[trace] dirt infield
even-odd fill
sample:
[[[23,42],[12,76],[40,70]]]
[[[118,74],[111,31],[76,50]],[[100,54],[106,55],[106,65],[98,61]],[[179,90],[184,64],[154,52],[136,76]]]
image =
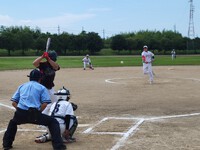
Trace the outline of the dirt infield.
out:
[[[79,126],[75,135],[77,143],[67,144],[69,150],[143,150],[199,150],[200,148],[200,95],[200,66],[167,66],[165,67],[153,67],[154,71],[156,75],[154,84],[150,85],[148,81],[148,76],[143,76],[141,67],[126,67],[104,68],[95,68],[95,70],[82,70],[81,68],[73,69],[62,69],[56,73],[55,85],[55,90],[60,89],[63,85],[69,89],[72,95],[71,101],[79,105],[76,115],[78,116]],[[21,70],[19,71],[1,71],[0,79],[1,83],[0,94],[0,143],[2,146],[2,137],[9,121],[12,118],[14,110],[11,106],[10,98],[18,86],[29,80],[26,76],[31,70]],[[21,149],[36,150],[51,149],[51,142],[40,144],[34,143],[34,138],[42,133],[45,130],[31,124],[18,126],[18,131],[13,145],[15,150],[23,150]]]

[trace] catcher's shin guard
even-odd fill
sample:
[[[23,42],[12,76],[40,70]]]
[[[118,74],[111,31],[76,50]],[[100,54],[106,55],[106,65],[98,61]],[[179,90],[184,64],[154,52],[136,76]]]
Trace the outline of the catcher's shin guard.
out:
[[[74,116],[71,118],[75,121],[74,122],[72,126],[69,130],[69,134],[71,138],[72,137],[77,128],[78,124],[78,121],[76,117]]]

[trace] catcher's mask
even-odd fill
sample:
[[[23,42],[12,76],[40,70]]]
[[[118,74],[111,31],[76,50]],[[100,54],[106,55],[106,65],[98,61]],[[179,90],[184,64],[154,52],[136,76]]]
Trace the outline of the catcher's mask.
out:
[[[54,51],[49,51],[48,54],[51,59],[51,60],[56,61],[57,61],[57,53],[53,50]]]
[[[63,86],[63,88],[59,90],[58,91],[58,92],[53,95],[57,95],[58,100],[62,99],[63,100],[67,100],[67,102],[70,98],[70,91]]]

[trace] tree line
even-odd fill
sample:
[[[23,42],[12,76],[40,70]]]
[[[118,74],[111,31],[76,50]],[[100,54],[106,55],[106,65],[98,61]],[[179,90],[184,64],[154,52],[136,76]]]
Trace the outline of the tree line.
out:
[[[35,51],[35,55],[38,55],[45,50],[46,46],[46,41],[49,36],[52,42],[51,41],[50,49],[54,50],[61,55],[71,54],[72,55],[79,55],[83,53],[88,53],[94,55],[101,51],[103,49],[111,49],[119,54],[123,51],[127,51],[131,54],[141,51],[143,45],[148,45],[149,49],[153,50],[159,53],[165,54],[173,49],[180,50],[184,53],[187,49],[187,51],[191,49],[192,53],[197,53],[200,48],[200,38],[190,39],[186,37],[183,37],[180,33],[169,30],[157,31],[142,31],[127,33],[121,33],[105,39],[100,37],[98,34],[99,33],[82,31],[81,33],[77,35],[64,32],[60,34],[42,33],[39,28],[31,29],[30,27],[14,26],[9,27],[1,26],[0,29],[0,49],[7,50],[9,56],[11,55],[11,51],[21,51],[21,56],[25,55],[25,52],[31,49]]]

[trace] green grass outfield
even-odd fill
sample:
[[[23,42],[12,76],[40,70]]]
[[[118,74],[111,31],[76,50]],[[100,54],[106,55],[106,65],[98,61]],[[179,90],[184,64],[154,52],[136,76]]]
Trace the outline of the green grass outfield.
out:
[[[142,64],[141,57],[139,56],[90,56],[92,62],[94,67],[114,67],[133,66],[141,66]],[[0,70],[15,70],[26,69],[30,69],[34,68],[32,64],[32,62],[38,57],[34,56],[36,57],[0,57]],[[171,56],[156,56],[153,66],[163,66],[184,65],[200,65],[200,56],[198,55],[194,55],[190,56],[182,55],[183,56],[178,56],[175,60],[171,61]],[[61,67],[62,68],[82,68],[83,66],[82,61],[83,57],[79,56],[59,56],[57,61]],[[123,63],[120,62],[123,61]]]

